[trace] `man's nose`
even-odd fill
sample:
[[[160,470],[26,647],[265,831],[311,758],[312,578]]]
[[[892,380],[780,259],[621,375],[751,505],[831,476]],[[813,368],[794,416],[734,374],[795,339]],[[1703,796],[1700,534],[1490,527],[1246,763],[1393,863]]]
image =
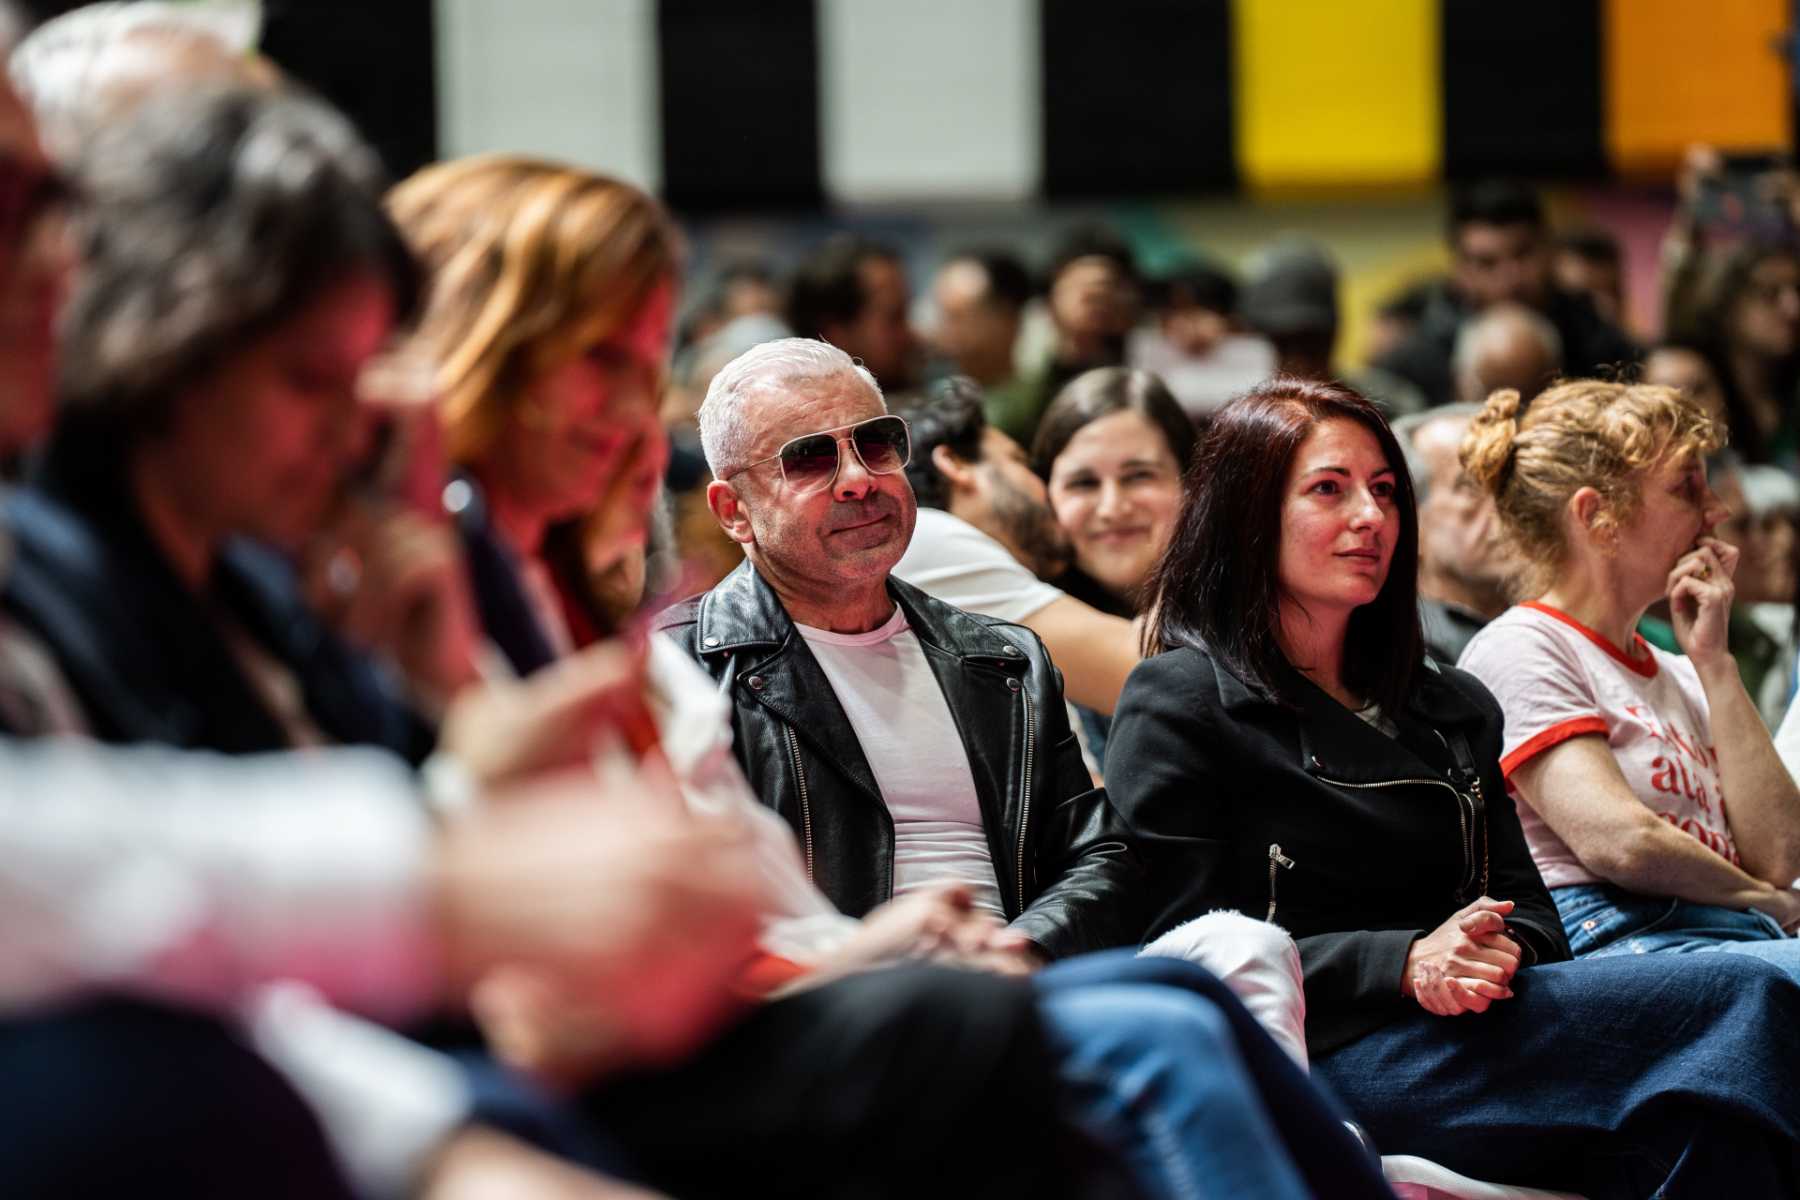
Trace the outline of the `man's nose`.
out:
[[[834,498],[842,500],[862,499],[875,487],[874,477],[863,465],[859,457],[845,441],[839,441],[839,463],[833,487]]]

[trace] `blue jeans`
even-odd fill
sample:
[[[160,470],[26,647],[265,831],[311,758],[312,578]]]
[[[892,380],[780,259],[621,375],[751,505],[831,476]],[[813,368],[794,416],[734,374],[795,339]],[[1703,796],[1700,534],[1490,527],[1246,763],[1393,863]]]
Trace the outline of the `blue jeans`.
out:
[[[1788,937],[1773,918],[1754,910],[1739,910],[1635,893],[1607,884],[1561,886],[1551,892],[1576,957],[1599,957],[1626,954],[1725,952],[1753,955],[1775,964],[1800,980],[1800,940]]]
[[[1791,1196],[1800,1194],[1800,1061],[1791,1044],[1800,1023],[1800,985],[1766,961],[1738,954],[1637,955],[1629,953],[1526,968],[1514,976],[1512,997],[1483,1013],[1439,1018],[1395,997],[1396,1020],[1313,1063],[1386,1153],[1419,1154],[1476,1178],[1576,1191],[1595,1200],[1611,1197]]]
[[[1346,1115],[1303,1074],[1216,978],[1191,963],[1170,959],[1141,959],[1124,950],[1083,956],[1050,966],[1036,976],[1040,1011],[1063,1087],[1066,1118],[1121,1157],[1142,1192],[1156,1199],[1197,1197],[1390,1197],[1373,1160],[1342,1124]]]

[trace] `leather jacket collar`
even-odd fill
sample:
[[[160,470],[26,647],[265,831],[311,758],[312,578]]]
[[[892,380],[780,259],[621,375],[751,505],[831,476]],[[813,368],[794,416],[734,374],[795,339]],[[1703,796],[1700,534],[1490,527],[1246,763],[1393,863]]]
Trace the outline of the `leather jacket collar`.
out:
[[[700,599],[697,616],[698,651],[705,656],[763,646],[782,648],[795,634],[794,625],[774,591],[747,560]],[[1023,667],[1022,656],[1015,646],[982,621],[949,606],[927,606],[921,602],[925,594],[892,576],[887,581],[889,593],[906,614],[908,623],[921,642],[962,659],[1003,667]]]
[[[1243,717],[1261,710],[1287,710],[1297,717],[1299,764],[1313,775],[1364,784],[1395,777],[1398,770],[1442,775],[1443,767],[1431,765],[1407,748],[1422,737],[1436,743],[1457,732],[1470,737],[1488,715],[1461,691],[1447,683],[1438,664],[1425,658],[1403,711],[1386,715],[1403,731],[1400,739],[1389,738],[1329,696],[1303,675],[1288,667],[1292,694],[1300,699],[1297,707],[1253,689],[1215,657],[1220,697],[1225,709]]]

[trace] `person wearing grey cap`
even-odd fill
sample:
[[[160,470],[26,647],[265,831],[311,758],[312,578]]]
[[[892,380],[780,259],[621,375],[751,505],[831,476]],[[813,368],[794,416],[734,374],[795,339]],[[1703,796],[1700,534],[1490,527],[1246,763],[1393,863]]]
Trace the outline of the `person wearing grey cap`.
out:
[[[1326,247],[1302,236],[1286,236],[1259,248],[1246,263],[1240,301],[1240,317],[1246,326],[1267,339],[1276,351],[1277,373],[1315,380],[1341,380],[1379,404],[1390,418],[1425,409],[1425,396],[1405,380],[1375,368],[1348,368],[1333,361],[1340,320],[1338,297],[1339,269]]]

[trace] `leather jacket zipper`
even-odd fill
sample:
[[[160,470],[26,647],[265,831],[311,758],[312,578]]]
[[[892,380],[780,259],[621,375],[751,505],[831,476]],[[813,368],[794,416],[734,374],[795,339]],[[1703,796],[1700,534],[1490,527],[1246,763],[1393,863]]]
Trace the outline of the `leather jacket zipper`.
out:
[[[1025,911],[1025,874],[1027,835],[1032,795],[1032,778],[1034,761],[1034,738],[1035,726],[1031,701],[1028,693],[1021,690],[1020,695],[1024,703],[1025,723],[1025,743],[1023,777],[1023,795],[1018,839],[1016,868],[1017,908],[1019,915]]]
[[[1273,923],[1277,910],[1277,891],[1278,869],[1291,869],[1296,865],[1296,861],[1282,853],[1281,848],[1276,842],[1269,845],[1269,902],[1265,920]]]
[[[1357,789],[1374,789],[1400,786],[1425,785],[1443,788],[1451,793],[1456,802],[1461,832],[1461,847],[1465,856],[1465,868],[1458,895],[1473,899],[1468,893],[1479,877],[1480,889],[1475,895],[1487,894],[1488,886],[1488,872],[1485,857],[1478,873],[1475,857],[1475,824],[1480,816],[1479,779],[1475,784],[1477,796],[1473,797],[1444,780],[1428,778],[1411,778],[1363,783],[1351,782],[1316,776],[1321,782],[1335,786]]]
[[[809,792],[797,738],[791,726],[784,723],[782,727],[798,782],[798,789],[802,816],[804,857],[807,879],[812,882],[814,875],[814,849]]]

